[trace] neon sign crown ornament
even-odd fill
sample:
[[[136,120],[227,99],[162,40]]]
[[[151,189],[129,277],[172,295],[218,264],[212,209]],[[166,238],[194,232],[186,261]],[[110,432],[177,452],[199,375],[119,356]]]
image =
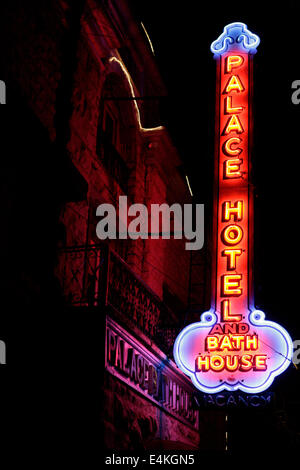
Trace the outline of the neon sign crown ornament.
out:
[[[263,312],[255,309],[253,297],[253,202],[252,187],[249,183],[250,156],[251,152],[252,104],[251,100],[252,78],[252,60],[260,41],[259,37],[248,30],[245,24],[238,22],[227,25],[217,40],[212,43],[211,49],[217,61],[216,120],[218,127],[216,134],[214,165],[215,169],[214,206],[214,244],[212,270],[212,298],[211,309],[201,315],[200,321],[189,325],[180,332],[174,344],[174,358],[179,368],[190,377],[194,385],[203,392],[216,393],[222,390],[234,391],[239,390],[249,393],[258,393],[268,388],[276,377],[286,369],[291,362],[293,351],[292,341],[286,330],[277,323],[266,320]]]
[[[251,52],[252,54],[256,52],[256,48],[260,43],[260,38],[255,34],[250,32],[245,24],[240,22],[235,22],[225,26],[223,32],[217,40],[213,41],[211,45],[211,51],[215,54],[222,54],[227,51],[230,45],[240,46],[240,48],[245,50]]]

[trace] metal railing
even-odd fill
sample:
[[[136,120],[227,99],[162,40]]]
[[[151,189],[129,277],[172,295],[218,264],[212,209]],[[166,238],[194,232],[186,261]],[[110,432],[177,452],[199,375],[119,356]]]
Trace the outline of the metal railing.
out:
[[[168,308],[150,288],[116,253],[109,249],[108,245],[96,244],[98,245],[72,246],[60,250],[57,274],[60,280],[65,301],[68,305],[86,307],[108,307],[114,312],[136,327],[149,338],[154,341],[168,354],[172,348],[173,341],[178,328],[164,328],[161,323],[172,317]]]

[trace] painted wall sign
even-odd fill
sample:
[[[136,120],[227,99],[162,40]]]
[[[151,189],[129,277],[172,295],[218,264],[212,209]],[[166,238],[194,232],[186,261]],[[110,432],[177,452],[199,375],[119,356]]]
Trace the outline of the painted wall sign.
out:
[[[267,389],[276,377],[288,367],[292,359],[293,347],[290,336],[281,326],[273,322],[265,320],[265,313],[254,308],[252,271],[253,217],[252,190],[249,182],[251,139],[252,60],[259,42],[258,36],[250,32],[243,23],[232,23],[225,27],[220,37],[210,46],[217,62],[216,138],[215,167],[214,226],[215,249],[214,254],[212,284],[212,305],[210,311],[201,314],[201,321],[187,326],[178,336],[174,345],[174,357],[178,366],[190,377],[197,388],[205,393],[215,393],[225,390],[231,391],[240,390],[249,393],[257,393]]]
[[[107,316],[106,325],[106,348],[105,365],[107,370],[113,375],[127,384],[132,388],[186,424],[198,429],[198,412],[193,406],[192,402],[194,390],[184,375],[178,373],[176,367],[165,358],[151,352],[118,324]]]

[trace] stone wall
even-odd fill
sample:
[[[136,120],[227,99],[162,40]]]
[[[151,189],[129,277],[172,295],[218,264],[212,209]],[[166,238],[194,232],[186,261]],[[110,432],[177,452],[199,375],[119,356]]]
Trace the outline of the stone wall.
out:
[[[120,450],[134,450],[139,451],[146,448],[151,448],[152,442],[158,439],[165,442],[166,449],[170,445],[167,441],[172,441],[177,443],[177,450],[184,449],[190,446],[196,449],[199,444],[200,439],[199,432],[191,427],[185,425],[141,396],[129,387],[116,379],[107,373],[105,376],[104,397],[105,406],[103,410],[103,414],[105,429],[105,447],[109,449]]]

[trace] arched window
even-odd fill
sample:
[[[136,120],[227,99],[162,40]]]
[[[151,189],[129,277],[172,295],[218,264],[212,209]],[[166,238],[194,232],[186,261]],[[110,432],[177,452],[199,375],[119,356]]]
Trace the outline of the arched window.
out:
[[[100,109],[97,136],[97,143],[96,152],[114,182],[118,183],[123,193],[128,194],[129,167],[135,155],[135,138],[136,124],[135,113],[131,96],[126,87],[122,78],[116,73],[112,73],[108,75],[104,85],[100,105]]]

